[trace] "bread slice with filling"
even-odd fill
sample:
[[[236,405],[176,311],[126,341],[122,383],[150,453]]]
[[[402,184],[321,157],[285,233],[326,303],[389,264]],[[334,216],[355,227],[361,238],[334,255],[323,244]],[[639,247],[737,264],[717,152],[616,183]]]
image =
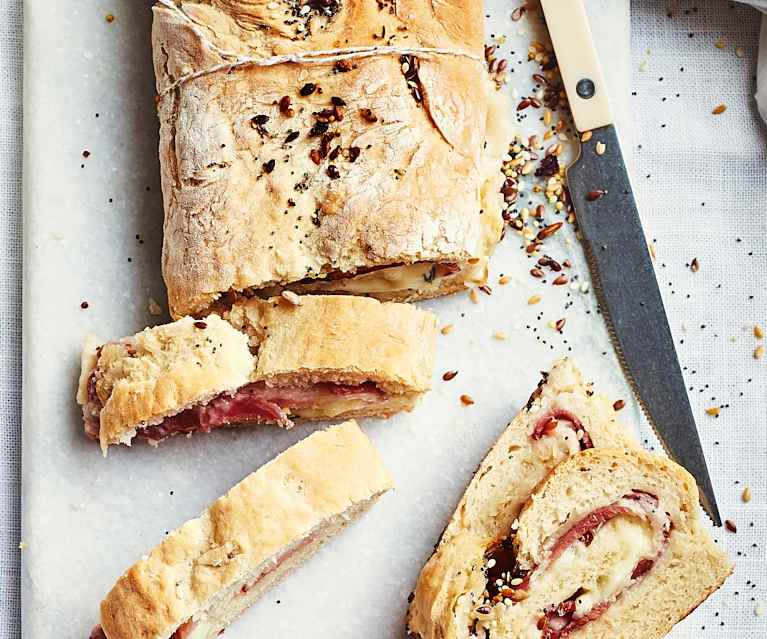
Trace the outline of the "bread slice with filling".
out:
[[[92,340],[85,347],[77,399],[82,406],[86,432],[105,449],[115,443],[129,444],[136,436],[155,444],[176,433],[207,432],[217,427],[246,423],[273,423],[290,428],[293,419],[314,420],[368,416],[385,416],[413,408],[417,399],[430,387],[436,328],[435,316],[405,304],[379,302],[373,299],[348,296],[296,296],[238,301],[222,318],[214,314],[200,320],[188,316],[167,325],[149,328],[132,337],[104,344]]]
[[[698,492],[694,479],[684,469],[669,460],[638,450],[595,449],[582,451],[564,462],[534,491],[503,549],[500,545],[485,550],[484,577],[487,586],[480,597],[471,599],[459,623],[465,628],[463,635],[515,639],[606,638],[660,639],[723,583],[733,569],[730,562],[706,533],[699,519]]]
[[[507,427],[480,465],[447,526],[433,554],[420,574],[408,612],[408,630],[423,639],[450,639],[466,636],[463,620],[468,615],[472,600],[480,597],[485,585],[483,570],[485,550],[506,536],[536,486],[561,462],[579,451],[599,447],[633,447],[637,444],[617,420],[613,402],[595,393],[590,384],[585,383],[580,372],[571,359],[561,359],[546,373],[526,405]]]
[[[101,604],[100,624],[91,635],[95,639],[210,639],[217,636],[260,595],[317,550],[322,543],[370,507],[393,484],[373,446],[353,420],[310,435],[244,479],[199,516],[168,535],[163,542],[121,576]]]

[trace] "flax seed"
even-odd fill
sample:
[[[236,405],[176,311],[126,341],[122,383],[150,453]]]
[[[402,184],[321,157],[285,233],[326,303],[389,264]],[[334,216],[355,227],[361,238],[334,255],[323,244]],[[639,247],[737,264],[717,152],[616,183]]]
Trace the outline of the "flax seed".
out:
[[[460,399],[461,403],[465,406],[473,405],[475,402],[472,397],[466,394],[461,394]]]

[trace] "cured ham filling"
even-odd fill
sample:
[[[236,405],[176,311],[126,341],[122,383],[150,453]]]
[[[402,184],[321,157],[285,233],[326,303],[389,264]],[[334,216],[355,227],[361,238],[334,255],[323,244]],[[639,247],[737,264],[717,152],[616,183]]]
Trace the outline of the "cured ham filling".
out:
[[[594,447],[590,436],[580,420],[572,413],[563,409],[556,408],[549,411],[538,420],[530,436],[535,442],[550,437],[558,437],[571,452],[583,451]]]
[[[477,619],[471,631],[476,635],[481,622],[493,615],[495,606],[513,606],[530,598],[533,588],[545,592],[563,587],[575,589],[567,598],[546,604],[536,624],[542,639],[561,639],[598,618],[628,589],[650,572],[665,550],[671,533],[672,523],[668,514],[660,511],[658,497],[639,490],[633,490],[614,503],[593,511],[572,525],[551,544],[543,564],[526,571],[518,565],[515,547],[511,538],[502,539],[486,552],[487,584],[483,603],[476,609]],[[608,568],[595,566],[594,558],[600,556],[610,563]]]
[[[214,429],[237,423],[271,423],[284,427],[293,426],[289,416],[292,412],[311,411],[324,411],[331,417],[372,404],[377,404],[388,400],[390,396],[373,382],[352,385],[321,382],[305,387],[269,387],[263,381],[246,385],[233,393],[222,393],[205,403],[200,403],[168,417],[156,424],[141,426],[137,429],[136,436],[151,443],[158,443],[175,434],[207,433]],[[90,378],[88,388],[89,402],[83,408],[85,431],[90,438],[98,441],[100,428],[99,416],[102,406],[96,393],[94,372]]]

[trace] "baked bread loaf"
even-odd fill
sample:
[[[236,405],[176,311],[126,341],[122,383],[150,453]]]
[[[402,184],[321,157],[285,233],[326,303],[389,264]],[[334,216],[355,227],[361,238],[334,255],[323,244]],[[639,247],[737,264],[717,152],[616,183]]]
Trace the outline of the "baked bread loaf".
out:
[[[438,636],[531,639],[557,639],[565,637],[658,639],[666,635],[678,621],[684,618],[724,582],[732,570],[731,564],[706,533],[699,520],[698,491],[693,478],[683,468],[666,459],[637,450],[594,449],[581,452],[561,463],[534,492],[508,536],[484,548],[481,562],[464,566],[463,578],[470,587],[456,612],[452,634]]]
[[[306,437],[243,480],[196,518],[165,537],[162,543],[122,575],[101,604],[100,624],[91,635],[92,639],[212,639],[287,572],[316,551],[323,542],[369,508],[393,483],[369,440],[352,420]]]
[[[159,0],[154,9],[153,43],[160,125],[160,155],[165,211],[163,270],[172,316],[200,315],[240,297],[274,295],[287,287],[297,292],[342,292],[402,301],[442,295],[486,280],[486,257],[501,234],[500,161],[491,168],[483,161],[489,85],[483,66],[483,3],[460,0],[427,3],[420,0],[325,0],[321,2],[218,0]]]
[[[202,320],[186,317],[167,325],[148,328],[134,336],[105,344],[92,340],[84,349],[77,401],[82,405],[86,434],[99,441],[104,451],[113,443],[129,444],[135,436],[155,444],[176,433],[207,432],[217,427],[251,422],[271,423],[290,428],[293,419],[319,420],[360,416],[386,416],[412,408],[420,395],[430,388],[436,327],[435,316],[406,304],[381,303],[373,299],[350,296],[293,296],[264,300],[254,298],[236,303],[223,319],[214,313]]]
[[[506,536],[534,489],[559,463],[582,450],[598,447],[632,447],[636,444],[617,419],[611,400],[594,393],[590,384],[586,384],[572,360],[562,358],[546,373],[526,405],[508,426],[478,468],[431,557],[420,574],[408,613],[409,632],[426,639],[466,637],[466,628],[460,626],[469,608],[469,601],[480,597],[485,585],[480,573],[486,550],[498,540]],[[469,565],[476,572],[466,571]]]

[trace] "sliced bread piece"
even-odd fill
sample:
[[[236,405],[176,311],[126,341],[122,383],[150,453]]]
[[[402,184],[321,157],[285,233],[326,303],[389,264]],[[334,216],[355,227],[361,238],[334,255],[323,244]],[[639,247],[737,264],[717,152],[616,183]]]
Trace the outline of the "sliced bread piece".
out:
[[[632,447],[637,445],[616,418],[613,402],[594,393],[590,384],[586,384],[572,359],[561,359],[546,373],[524,408],[507,427],[480,465],[445,530],[433,554],[420,574],[408,613],[408,630],[424,639],[450,639],[466,636],[467,627],[462,624],[469,613],[472,600],[478,599],[485,587],[484,567],[486,550],[508,534],[519,513],[535,488],[558,464],[577,452],[595,447]]]
[[[101,622],[91,636],[103,639],[210,639],[218,635],[268,588],[282,578],[288,571],[316,551],[321,544],[372,505],[393,484],[379,456],[355,422],[349,421],[307,437],[240,482],[198,517],[166,536],[162,543],[122,575],[101,604]]]
[[[486,551],[485,567],[486,585],[482,597],[472,600],[468,615],[461,620],[468,635],[515,639],[607,638],[659,639],[719,587],[733,570],[730,562],[715,545],[699,521],[698,492],[694,479],[681,467],[667,459],[637,450],[594,449],[581,452],[561,464],[533,493],[510,536],[511,544]]]
[[[187,317],[167,325],[146,329],[134,336],[110,343],[89,342],[85,347],[77,399],[82,406],[86,433],[100,442],[103,450],[115,443],[129,444],[135,436],[155,444],[173,434],[204,432],[223,426],[256,422],[292,426],[292,419],[320,420],[367,416],[385,416],[413,408],[418,397],[430,387],[436,323],[434,315],[407,305],[350,296],[288,296],[269,300],[245,299],[235,303],[223,319],[214,313],[203,320]]]

